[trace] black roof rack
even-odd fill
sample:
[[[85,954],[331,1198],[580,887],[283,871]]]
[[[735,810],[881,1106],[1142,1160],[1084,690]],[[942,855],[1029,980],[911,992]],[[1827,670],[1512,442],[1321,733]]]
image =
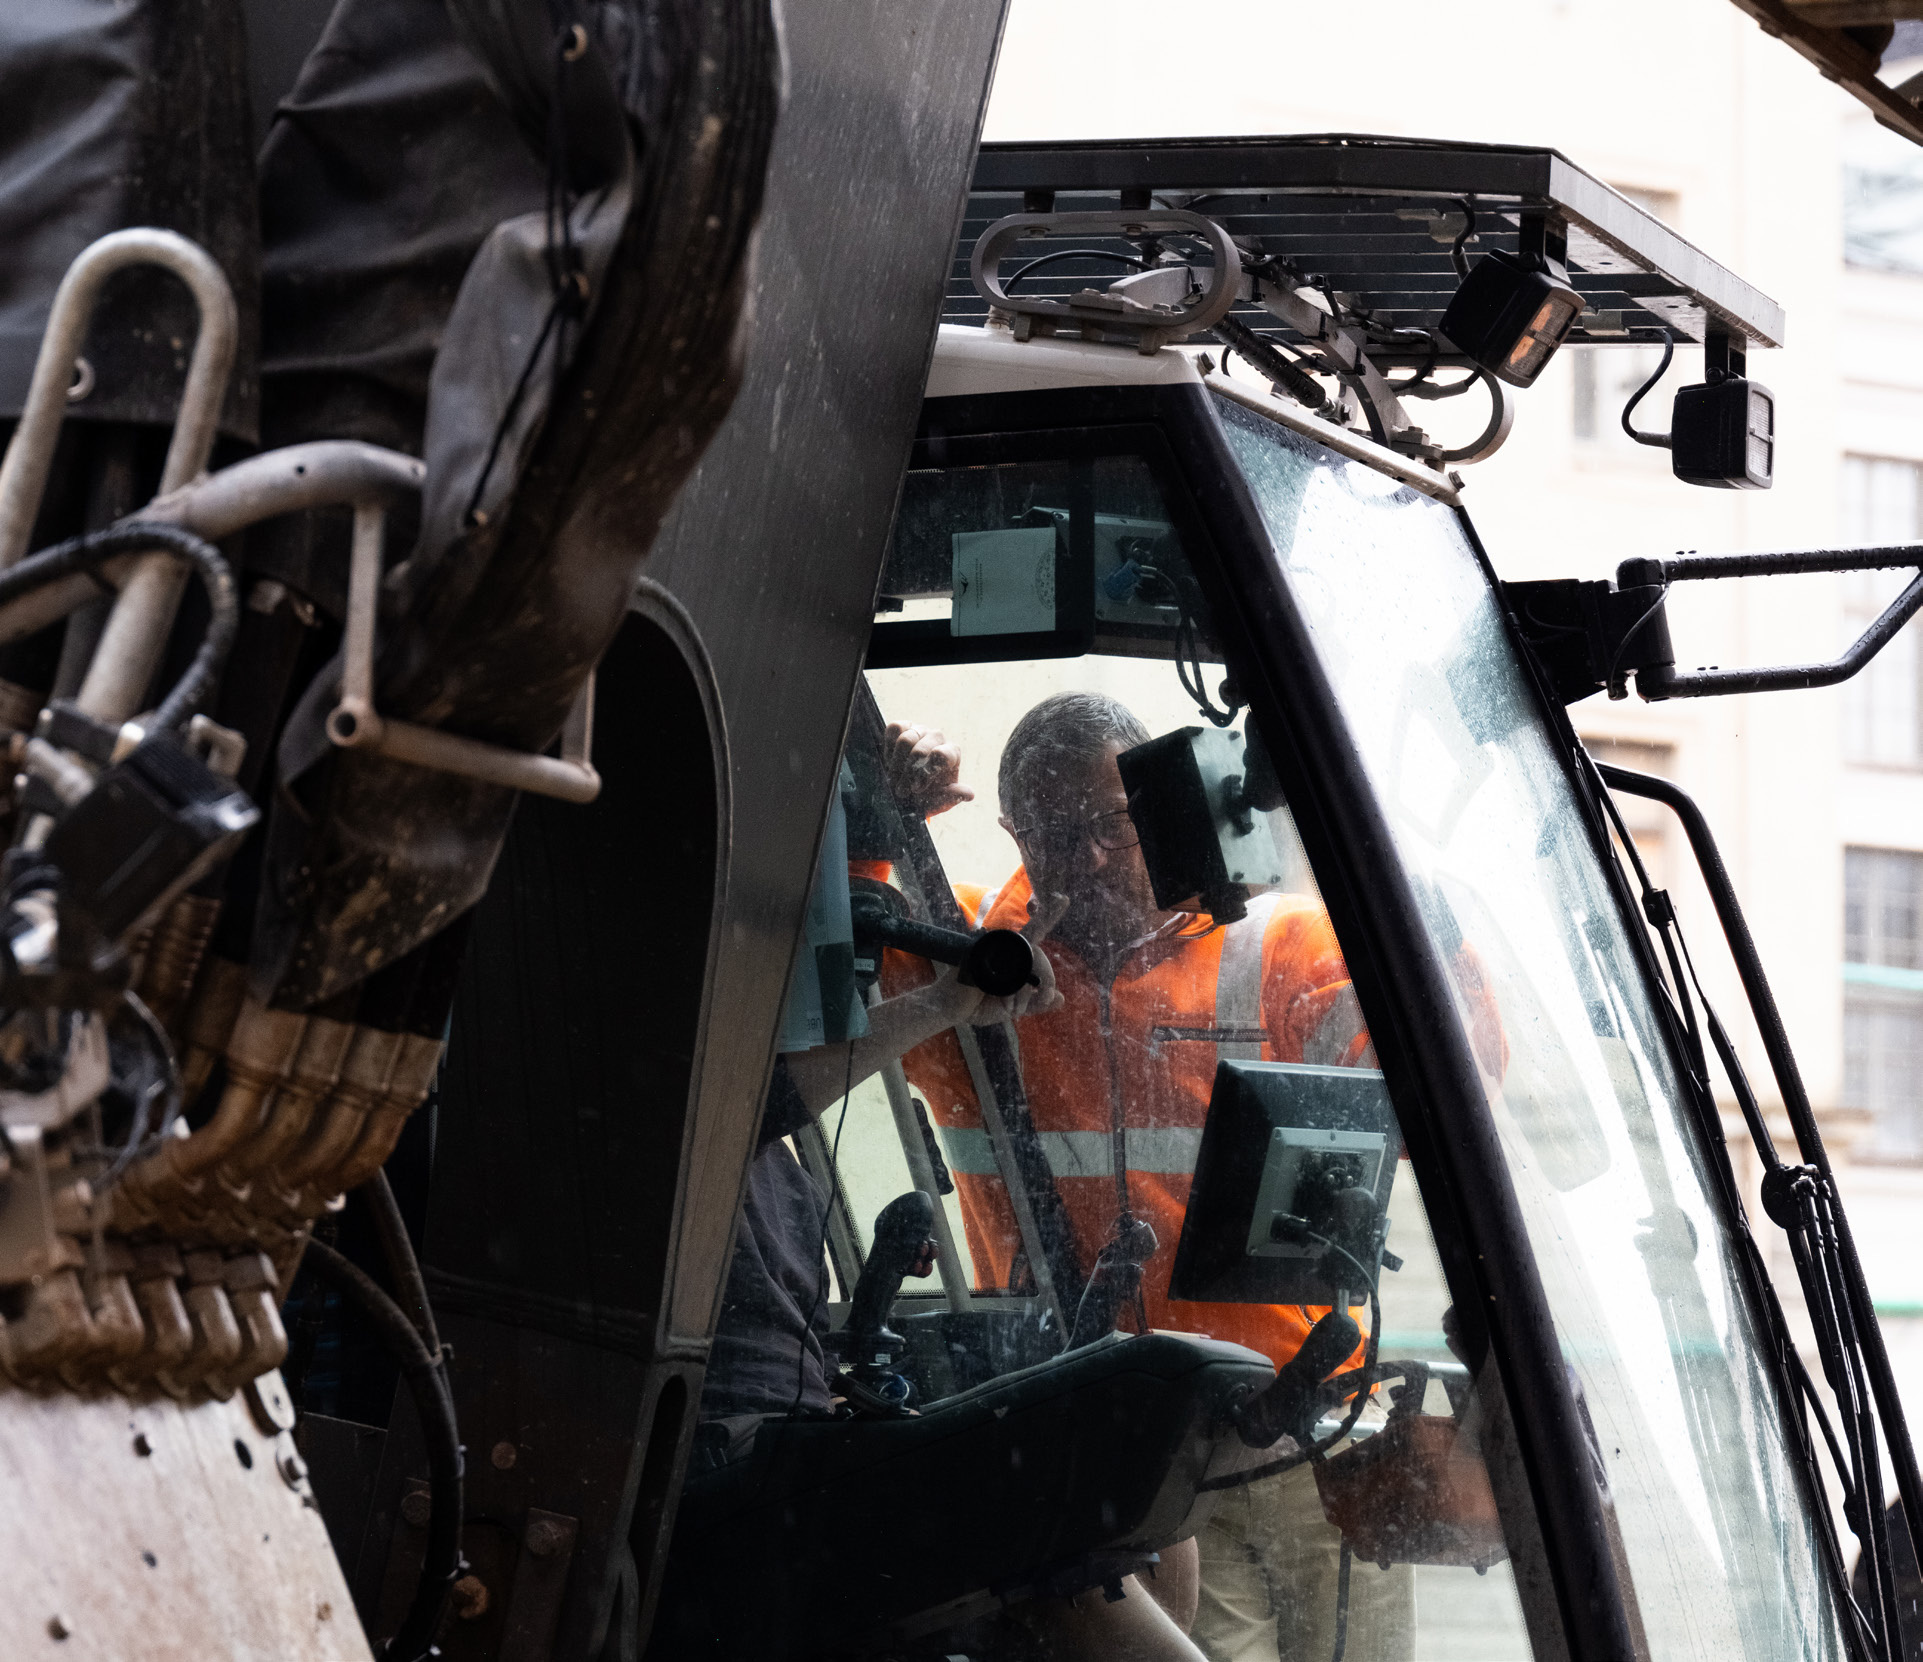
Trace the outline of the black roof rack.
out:
[[[993,220],[1022,211],[1098,211],[1150,205],[1193,208],[1266,254],[1278,255],[1354,309],[1395,328],[1433,329],[1458,284],[1451,249],[1465,202],[1475,213],[1469,259],[1496,248],[1513,253],[1526,235],[1566,241],[1568,271],[1590,307],[1567,344],[1624,344],[1664,327],[1690,341],[1723,334],[1738,351],[1783,343],[1783,308],[1627,199],[1550,149],[1333,134],[1279,137],[986,144],[980,152],[944,308],[945,321],[981,323],[988,307],[968,278],[974,241]],[[1023,292],[1057,298],[1122,271],[1112,262],[1066,260],[1026,278]],[[1250,305],[1234,315],[1265,333],[1289,337],[1272,314]]]

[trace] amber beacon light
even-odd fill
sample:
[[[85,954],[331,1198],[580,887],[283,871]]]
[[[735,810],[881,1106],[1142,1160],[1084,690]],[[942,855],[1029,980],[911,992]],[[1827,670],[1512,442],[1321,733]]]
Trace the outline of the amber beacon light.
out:
[[[1532,385],[1586,306],[1557,263],[1541,256],[1532,261],[1494,250],[1477,261],[1460,284],[1441,320],[1441,331],[1452,344],[1503,381],[1520,388]]]

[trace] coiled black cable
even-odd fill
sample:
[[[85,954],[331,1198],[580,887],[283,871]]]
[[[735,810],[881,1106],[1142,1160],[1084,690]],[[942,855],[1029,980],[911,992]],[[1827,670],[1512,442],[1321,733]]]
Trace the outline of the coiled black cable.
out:
[[[400,1366],[421,1424],[429,1469],[430,1516],[420,1578],[406,1615],[384,1652],[396,1662],[418,1662],[429,1653],[443,1618],[450,1589],[462,1566],[463,1459],[453,1405],[437,1357],[431,1355],[412,1321],[375,1281],[338,1251],[317,1238],[310,1238],[303,1261],[362,1309]]]
[[[1365,1337],[1362,1368],[1338,1373],[1321,1382],[1321,1389],[1340,1389],[1347,1383],[1355,1386],[1348,1413],[1330,1434],[1274,1461],[1207,1479],[1197,1485],[1198,1492],[1209,1492],[1242,1486],[1285,1472],[1311,1461],[1319,1464],[1334,1447],[1350,1434],[1371,1397],[1378,1359],[1381,1328],[1381,1308],[1374,1278],[1353,1254],[1325,1234],[1305,1230],[1306,1237],[1320,1243],[1328,1251],[1346,1259],[1358,1273],[1359,1285],[1367,1290],[1371,1321]]]
[[[1226,344],[1227,348],[1239,352],[1252,366],[1311,410],[1323,410],[1329,403],[1327,393],[1309,372],[1290,361],[1275,346],[1238,319],[1226,315],[1213,325],[1214,331]]]
[[[97,569],[108,561],[127,555],[158,551],[173,555],[192,565],[207,595],[211,617],[199,648],[185,672],[161,702],[148,725],[154,728],[177,728],[193,715],[211,692],[231,650],[239,619],[237,592],[231,568],[211,543],[182,527],[158,521],[132,520],[78,536],[35,553],[0,574],[0,607],[69,576],[85,574],[100,580]]]

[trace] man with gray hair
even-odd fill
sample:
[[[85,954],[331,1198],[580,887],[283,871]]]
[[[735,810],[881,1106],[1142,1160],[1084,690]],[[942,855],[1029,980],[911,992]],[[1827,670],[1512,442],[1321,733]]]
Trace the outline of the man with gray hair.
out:
[[[1373,1067],[1373,1052],[1329,918],[1314,896],[1270,893],[1252,899],[1247,917],[1224,928],[1202,913],[1158,908],[1115,759],[1151,736],[1126,705],[1096,692],[1065,692],[1040,701],[1010,731],[997,768],[1000,821],[1018,847],[1022,865],[992,892],[957,886],[957,895],[980,927],[1033,927],[1038,914],[1060,912],[1046,935],[1057,998],[1014,1018],[1024,1089],[1086,1276],[1102,1251],[1132,1239],[1145,1256],[1134,1313],[1137,1324],[1209,1334],[1256,1348],[1281,1367],[1295,1356],[1322,1308],[1173,1302],[1168,1287],[1218,1056]],[[1335,1649],[1342,1539],[1323,1517],[1309,1465],[1227,1493],[1197,1541],[1168,1553],[1152,1590],[1214,1662],[1323,1662]],[[902,1059],[944,1133],[973,1260],[984,1283],[1019,1284],[1027,1272],[1014,1208],[988,1148],[973,1083],[951,1038],[938,1034]],[[1390,1662],[1413,1653],[1413,1571],[1360,1564],[1352,1567],[1346,1610],[1349,1655]],[[929,813],[966,797],[958,753],[937,732],[896,725],[889,728],[888,772],[899,799]]]

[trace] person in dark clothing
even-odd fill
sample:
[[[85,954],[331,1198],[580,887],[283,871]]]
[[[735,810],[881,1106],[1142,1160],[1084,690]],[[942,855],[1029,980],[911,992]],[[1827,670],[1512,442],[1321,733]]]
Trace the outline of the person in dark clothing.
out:
[[[987,1023],[1059,1003],[1044,953],[1036,954],[1041,983],[1006,999],[988,998],[949,972],[930,985],[888,1000],[867,1011],[869,1032],[860,1039],[777,1056],[763,1115],[700,1408],[701,1421],[724,1429],[706,1433],[701,1446],[711,1457],[739,1452],[759,1420],[771,1415],[821,1415],[832,1409],[820,1337],[826,1331],[823,1247],[827,1199],[782,1140],[821,1115],[852,1088],[931,1035],[964,1022]],[[1056,916],[1053,909],[1032,916],[1027,932],[1039,941]]]
[[[791,1077],[787,1057],[777,1057],[763,1113],[756,1154],[749,1169],[743,1208],[701,1405],[704,1422],[795,1413],[812,1416],[829,1413],[831,1405],[821,1339],[826,1329],[821,1228],[827,1199],[782,1140],[812,1121]]]

